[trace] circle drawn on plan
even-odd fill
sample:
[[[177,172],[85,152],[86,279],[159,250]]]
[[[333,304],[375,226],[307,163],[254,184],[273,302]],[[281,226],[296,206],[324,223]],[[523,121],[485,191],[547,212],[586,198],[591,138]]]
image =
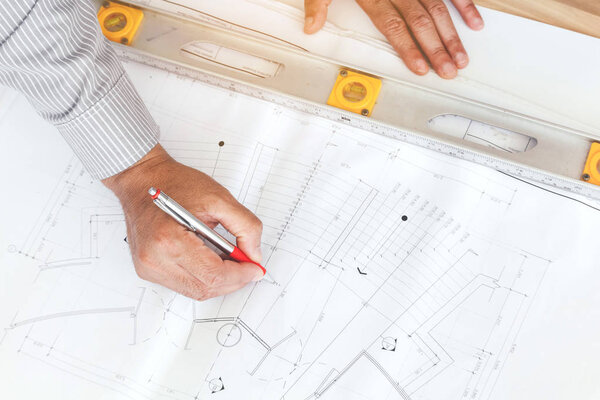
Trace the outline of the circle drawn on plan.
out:
[[[382,349],[388,351],[395,351],[397,342],[396,338],[389,337],[386,337],[382,338]]]
[[[213,393],[215,393],[224,390],[224,386],[223,382],[221,378],[215,378],[211,380],[208,382],[209,390]]]
[[[15,253],[17,249],[15,245],[10,245],[7,247],[7,251],[10,253]]]
[[[241,339],[242,333],[241,329],[237,324],[233,323],[226,323],[218,330],[217,335],[217,340],[220,345],[224,347],[232,347],[239,343]]]

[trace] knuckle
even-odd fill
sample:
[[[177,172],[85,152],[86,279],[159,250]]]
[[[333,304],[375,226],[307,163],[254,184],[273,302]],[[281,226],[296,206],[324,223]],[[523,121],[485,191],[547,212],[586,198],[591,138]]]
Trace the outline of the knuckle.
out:
[[[207,292],[208,291],[202,290],[200,291],[195,293],[192,297],[194,299],[198,301],[204,301],[210,298],[210,297]]]
[[[205,209],[210,213],[218,213],[218,212],[229,208],[237,202],[233,196],[228,192],[228,191],[225,190],[221,191],[208,193],[203,196],[203,201]]]
[[[436,47],[430,52],[429,57],[432,59],[437,59],[445,57],[449,57],[448,56],[446,49],[443,47]]]
[[[143,259],[143,262],[139,259],[134,261],[134,269],[136,274],[140,279],[151,282],[160,282],[161,278],[160,270],[156,264],[151,260],[147,260]]]
[[[469,3],[465,5],[463,9],[465,13],[472,14],[477,13],[477,9],[474,3],[470,2]]]
[[[427,10],[431,16],[435,18],[439,18],[444,16],[448,14],[448,12],[447,8],[444,3],[440,2],[435,2],[433,3],[427,7]]]
[[[183,278],[179,283],[181,289],[180,292],[186,296],[195,300],[202,301],[207,299],[207,288],[200,282],[194,279]]]
[[[407,31],[404,21],[398,16],[390,16],[385,20],[384,24],[386,36],[393,37],[400,37],[408,32]]]
[[[213,272],[209,274],[208,274],[206,278],[204,279],[203,280],[207,287],[211,288],[221,286],[224,282],[224,278],[223,274],[217,272]]]
[[[200,301],[207,300],[207,289],[202,283],[195,279],[191,279],[186,277],[180,277],[178,283],[179,288],[177,291],[189,298]]]
[[[207,209],[214,208],[220,201],[220,196],[218,194],[211,190],[212,191],[207,191],[204,193],[202,195],[198,205],[201,209]]]
[[[214,297],[216,297],[216,295],[214,291],[207,287],[203,287],[195,289],[194,294],[195,295],[191,296],[191,297],[198,301],[205,301]]]
[[[138,251],[136,257],[139,263],[139,267],[137,262],[136,264],[136,271],[147,268],[152,265],[153,261],[153,256],[152,252],[147,249],[140,249],[142,250]]]
[[[412,30],[416,32],[422,32],[430,29],[434,26],[429,16],[423,13],[418,13],[407,17]]]
[[[259,232],[262,232],[263,228],[263,223],[258,217],[254,216],[252,223],[252,228],[255,230]]]
[[[204,194],[203,199],[203,200],[207,205],[211,205],[213,206],[218,204],[222,202],[224,197],[222,193],[211,192]]]
[[[446,40],[446,47],[450,50],[461,50],[462,48],[462,43],[458,37],[456,36],[452,36]]]
[[[155,253],[150,249],[145,248],[140,250],[136,252],[133,258],[134,264],[134,268],[136,273],[139,278],[147,281],[156,282],[160,274],[159,269],[156,258]]]

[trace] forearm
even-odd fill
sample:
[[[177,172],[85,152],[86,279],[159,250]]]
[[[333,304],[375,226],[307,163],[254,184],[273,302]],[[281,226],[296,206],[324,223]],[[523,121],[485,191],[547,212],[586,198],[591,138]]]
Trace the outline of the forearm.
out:
[[[140,160],[157,143],[159,130],[128,78],[113,50],[101,33],[91,4],[83,0],[38,0],[38,1],[0,2],[0,83],[15,88],[27,96],[40,115],[56,126],[92,175],[100,180],[122,171]]]

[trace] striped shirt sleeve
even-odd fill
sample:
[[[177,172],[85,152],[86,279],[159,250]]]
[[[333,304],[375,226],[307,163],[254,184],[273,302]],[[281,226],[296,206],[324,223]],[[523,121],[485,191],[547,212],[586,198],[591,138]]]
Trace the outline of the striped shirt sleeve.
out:
[[[93,177],[101,179],[117,174],[141,159],[158,141],[159,129],[140,98],[108,42],[101,33],[92,4],[87,0],[19,0],[15,1],[0,1],[0,83],[16,89],[25,95],[44,119],[55,125]]]

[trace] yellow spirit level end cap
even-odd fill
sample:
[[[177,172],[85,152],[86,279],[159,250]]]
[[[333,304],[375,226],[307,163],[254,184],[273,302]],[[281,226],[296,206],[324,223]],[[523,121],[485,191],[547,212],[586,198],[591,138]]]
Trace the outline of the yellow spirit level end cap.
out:
[[[108,1],[105,1],[100,9],[97,16],[103,33],[109,40],[127,45],[131,43],[143,19],[143,12],[135,8]]]
[[[349,70],[343,69],[339,73],[328,100],[327,104],[333,106],[349,111],[366,116],[370,116],[381,88],[381,80],[370,76]]]
[[[582,180],[596,185],[600,185],[600,143],[596,142],[591,144],[591,146],[585,166],[582,176]]]

